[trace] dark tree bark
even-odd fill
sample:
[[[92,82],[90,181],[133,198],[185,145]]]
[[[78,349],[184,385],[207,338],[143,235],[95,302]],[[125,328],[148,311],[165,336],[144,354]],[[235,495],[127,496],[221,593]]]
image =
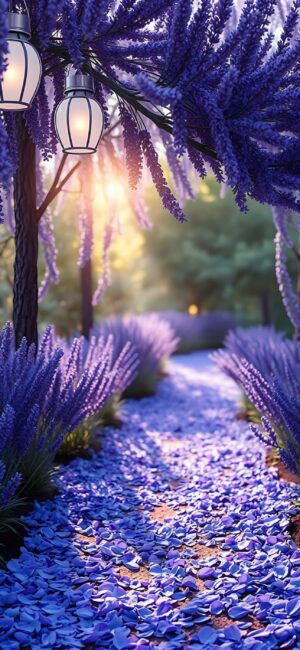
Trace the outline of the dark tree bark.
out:
[[[38,330],[37,326],[38,308],[38,222],[36,210],[36,151],[35,146],[29,135],[22,115],[17,115],[17,133],[19,153],[19,164],[14,179],[15,218],[16,222],[15,250],[13,305],[13,319],[16,348],[20,345],[22,338],[26,337],[28,344],[38,344]]]
[[[93,283],[92,262],[90,259],[80,271],[81,287],[81,327],[83,336],[88,339],[94,323],[94,317],[92,301],[93,293]]]

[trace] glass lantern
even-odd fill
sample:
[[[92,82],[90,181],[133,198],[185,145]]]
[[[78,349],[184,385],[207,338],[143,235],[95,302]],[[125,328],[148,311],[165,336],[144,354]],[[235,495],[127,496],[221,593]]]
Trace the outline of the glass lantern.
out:
[[[96,152],[103,132],[103,124],[104,122],[102,108],[98,102],[94,97],[94,81],[91,75],[77,72],[74,74],[70,74],[66,77],[65,96],[56,109],[55,116],[55,123],[56,131],[64,153],[71,154],[92,154]]]
[[[7,111],[22,111],[26,110],[30,107],[39,87],[42,71],[42,64],[38,53],[29,40],[31,36],[31,27],[29,14],[9,12],[8,16],[9,30],[7,42],[8,46],[7,62],[7,66],[0,81],[0,110]]]

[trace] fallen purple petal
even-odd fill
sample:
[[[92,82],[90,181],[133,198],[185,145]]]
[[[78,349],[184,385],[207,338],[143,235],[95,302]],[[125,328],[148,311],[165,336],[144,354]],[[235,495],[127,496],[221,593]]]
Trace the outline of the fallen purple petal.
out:
[[[122,430],[106,429],[102,441],[102,448],[90,461],[78,459],[57,471],[56,476],[61,492],[53,501],[37,504],[26,519],[28,528],[19,559],[12,559],[0,573],[0,647],[9,650],[29,646],[36,650],[42,647],[75,649],[93,646],[113,650],[165,648],[172,650],[205,648],[231,650],[297,647],[300,643],[300,553],[288,533],[289,515],[293,508],[293,499],[299,497],[299,488],[278,480],[274,472],[266,469],[263,446],[249,432],[248,424],[233,418],[237,393],[235,386],[210,363],[206,353],[195,353],[187,357],[178,357],[171,364],[172,374],[161,383],[156,397],[127,403],[124,407],[125,423]]]

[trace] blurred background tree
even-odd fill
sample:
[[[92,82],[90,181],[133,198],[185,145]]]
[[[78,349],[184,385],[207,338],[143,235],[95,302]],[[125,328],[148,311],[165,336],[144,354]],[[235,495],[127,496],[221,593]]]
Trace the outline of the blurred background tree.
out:
[[[242,216],[235,205],[231,191],[227,192],[224,198],[220,199],[220,188],[211,176],[200,184],[198,200],[189,203],[185,211],[188,217],[188,223],[184,225],[175,223],[170,228],[167,219],[162,213],[154,195],[149,193],[148,199],[154,230],[147,236],[145,244],[145,264],[153,270],[147,277],[146,286],[150,286],[154,279],[157,290],[152,307],[188,309],[189,305],[194,305],[200,311],[227,309],[233,312],[244,322],[249,323],[260,322],[265,324],[273,322],[284,328],[288,326],[277,287],[274,266],[275,247],[274,243],[275,229],[270,208],[250,201],[248,214]],[[290,259],[291,267],[296,268],[296,260]]]
[[[206,312],[212,310],[228,310],[237,315],[243,324],[262,323],[273,323],[281,329],[288,329],[289,325],[281,302],[274,271],[274,228],[270,209],[253,202],[249,204],[249,214],[241,215],[230,192],[220,199],[220,187],[211,176],[200,184],[196,201],[190,201],[186,206],[187,224],[176,223],[162,208],[160,201],[152,187],[146,188],[146,200],[153,225],[152,231],[141,231],[125,201],[120,200],[120,208],[125,219],[125,234],[116,238],[111,251],[112,283],[100,304],[95,309],[95,321],[107,315],[173,309]],[[60,283],[51,287],[47,296],[40,306],[40,328],[53,321],[61,335],[69,335],[80,328],[80,271],[78,266],[79,234],[75,217],[78,209],[78,196],[70,194],[65,203],[62,213],[55,217],[55,229],[60,245],[58,264],[60,271]],[[2,323],[11,318],[11,290],[13,259],[13,242],[8,241],[3,247],[0,240],[0,316]],[[93,258],[94,280],[100,276],[102,240],[105,216],[101,219],[101,206],[98,206],[95,227],[95,246]],[[296,260],[292,256],[290,262],[291,272],[296,272]],[[40,255],[40,276],[43,271],[43,261]],[[5,232],[2,232],[2,242],[6,242]]]

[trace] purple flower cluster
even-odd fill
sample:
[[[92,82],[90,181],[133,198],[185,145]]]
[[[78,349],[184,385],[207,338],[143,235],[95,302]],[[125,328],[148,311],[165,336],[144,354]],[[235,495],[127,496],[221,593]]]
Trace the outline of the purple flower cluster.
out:
[[[165,152],[170,171],[172,174],[175,187],[180,205],[184,206],[187,200],[191,199],[195,199],[195,192],[191,184],[189,176],[190,176],[191,166],[190,161],[186,158],[180,158],[177,154],[173,146],[172,138],[168,133],[161,132],[161,139],[165,148]]]
[[[299,171],[299,82],[298,65],[300,45],[296,37],[298,26],[300,3],[296,0],[287,12],[277,11],[281,6],[279,0],[256,0],[243,3],[239,16],[232,0],[222,0],[213,7],[210,1],[197,6],[190,0],[142,0],[138,1],[90,0],[86,2],[67,0],[28,0],[33,28],[33,41],[42,54],[45,77],[53,79],[55,102],[62,93],[62,69],[71,63],[80,70],[90,58],[97,85],[97,95],[103,105],[107,127],[109,120],[108,96],[112,95],[121,104],[121,116],[131,185],[135,185],[140,175],[142,152],[164,204],[179,221],[184,218],[163,177],[151,139],[149,123],[171,134],[174,152],[180,156],[186,151],[199,174],[204,174],[204,162],[209,161],[219,181],[222,177],[222,168],[241,208],[245,210],[248,196],[273,205],[298,209]],[[52,96],[43,80],[33,107],[25,116],[31,134],[46,159],[56,151],[52,114]],[[12,168],[13,152],[16,147],[13,130],[7,121],[1,121],[0,129],[1,157],[0,178],[2,187],[7,187]],[[5,24],[0,33],[1,67],[5,50]],[[1,11],[5,11],[8,3],[2,0]]]
[[[238,328],[228,334],[224,342],[225,350],[214,353],[214,359],[222,370],[231,376],[236,363],[241,359],[243,359],[255,367],[267,378],[280,374],[280,369],[286,362],[287,356],[292,359],[295,353],[295,345],[285,337],[282,333],[278,332],[272,327],[255,326],[248,328]]]
[[[299,92],[298,87],[298,71],[299,41],[293,40],[298,28],[300,2],[294,3],[281,30],[278,43],[273,26],[277,2],[272,0],[266,3],[261,0],[244,3],[239,20],[231,20],[234,11],[233,0],[224,0],[211,9],[211,3],[203,3],[194,11],[192,2],[179,2],[172,14],[164,70],[158,82],[161,89],[161,105],[168,90],[176,90],[181,96],[181,108],[179,120],[183,131],[216,154],[216,158],[224,166],[227,182],[232,187],[242,211],[246,209],[247,194],[261,202],[290,207],[298,207],[296,192],[299,187],[297,153],[299,149],[297,105]],[[176,109],[173,113],[174,134],[178,133]],[[185,148],[189,144],[186,137]]]
[[[63,385],[67,385],[71,377],[74,384],[82,382],[84,397],[84,411],[78,421],[86,419],[100,411],[109,399],[124,392],[136,376],[139,360],[138,351],[128,336],[120,346],[119,337],[112,332],[103,333],[99,336],[92,335],[88,343],[84,337],[76,338],[70,343],[56,336],[53,328],[48,328],[44,338],[44,348],[47,352],[47,356],[51,357],[56,346],[60,347],[64,353],[61,363],[62,379]],[[84,379],[89,377],[89,383]],[[74,428],[75,424],[70,429]]]
[[[80,423],[93,417],[115,395],[123,391],[134,377],[137,365],[137,354],[126,340],[116,353],[112,336],[106,338],[92,339],[88,347],[83,338],[77,338],[69,345],[56,338],[53,328],[48,327],[41,341],[37,356],[33,345],[28,348],[25,338],[17,352],[13,348],[13,331],[8,323],[0,335],[0,439],[0,459],[8,466],[21,471],[25,483],[36,485],[37,478],[30,473],[38,467],[48,476],[56,453],[67,434],[73,432]]]
[[[112,91],[117,100],[125,94],[123,101],[127,103],[127,93],[131,104],[132,84],[128,84],[127,75],[136,75],[144,69],[148,71],[153,66],[157,66],[163,54],[162,36],[166,34],[165,18],[170,14],[169,2],[158,0],[150,2],[139,2],[137,6],[129,0],[117,3],[113,0],[90,0],[86,2],[67,0],[27,0],[32,26],[32,40],[42,57],[44,75],[39,91],[32,107],[26,114],[26,123],[33,139],[45,159],[56,152],[56,140],[53,117],[53,93],[55,104],[62,98],[64,70],[70,63],[78,70],[87,65],[89,58],[94,69],[97,97],[103,106],[106,128],[109,123],[109,111],[106,100]],[[5,169],[9,169],[16,143],[13,128],[9,129],[9,142],[7,138],[7,127],[1,129],[0,142],[2,135],[4,140],[3,150],[5,155],[1,157],[3,172],[0,167],[0,185],[7,188],[9,181]],[[125,107],[127,114],[124,123],[126,130],[126,150],[133,149],[138,130],[134,128],[135,119],[130,120],[130,114]],[[3,61],[6,47],[7,24],[2,20],[0,39],[0,53]],[[8,9],[8,0],[2,0],[1,15]],[[48,88],[48,80],[53,83],[54,93]],[[133,183],[135,173],[132,166],[130,177]],[[120,95],[118,91],[119,83],[123,90]],[[138,162],[134,162],[131,156],[131,163],[138,167]]]
[[[93,296],[93,306],[96,306],[101,300],[110,284],[111,280],[110,259],[109,261],[110,249],[114,239],[114,230],[113,225],[107,222],[104,228],[103,240],[102,259],[102,274],[99,279],[98,284]]]
[[[226,350],[215,353],[213,357],[218,366],[238,384],[250,402],[261,416],[261,427],[251,425],[252,429],[264,443],[277,449],[283,462],[295,473],[300,474],[300,422],[299,411],[300,389],[300,360],[298,344],[291,342],[271,328],[256,327],[245,330],[240,329],[229,335],[226,341]]]
[[[152,178],[154,184],[166,210],[167,210],[180,222],[186,221],[186,218],[177,200],[168,186],[161,166],[159,162],[157,153],[152,142],[150,134],[144,129],[140,134],[140,140],[147,165],[150,171]]]
[[[25,115],[27,127],[42,157],[47,160],[57,149],[53,118],[55,106],[63,95],[64,74],[70,62],[77,70],[91,64],[95,80],[97,97],[102,106],[107,130],[118,105],[121,122],[116,141],[123,135],[121,148],[116,144],[118,157],[125,156],[131,188],[137,186],[145,162],[165,208],[179,221],[185,221],[183,204],[194,195],[187,172],[192,166],[201,177],[205,176],[208,162],[218,181],[231,186],[241,209],[246,210],[248,196],[275,206],[298,209],[299,171],[299,86],[298,62],[300,47],[297,36],[300,4],[298,0],[284,7],[279,0],[256,0],[235,5],[232,0],[220,0],[213,8],[210,1],[196,5],[190,0],[145,0],[116,2],[112,0],[58,0],[27,0],[33,28],[33,42],[41,54],[44,74],[39,91],[32,107]],[[15,115],[0,117],[0,193],[10,192],[11,179],[18,162],[18,149]],[[56,262],[57,252],[49,213],[39,227],[46,263],[46,272],[39,296],[44,297],[50,283],[58,280]],[[93,220],[90,189],[84,183],[85,194],[79,219],[81,235],[80,267],[90,258],[93,248]],[[102,264],[103,274],[94,297],[94,304],[100,300],[110,281],[109,250],[113,237],[108,223],[105,233]],[[174,179],[178,198],[173,195],[164,175],[156,147],[159,135]],[[287,286],[287,302],[293,321],[298,320],[287,277],[283,277],[283,247],[277,256],[281,287]],[[5,64],[6,25],[3,20],[0,30],[0,77]],[[140,201],[135,210],[140,224],[146,223]],[[11,223],[11,201],[5,200],[7,223]],[[0,0],[1,13],[5,14],[8,4],[7,0]]]
[[[95,328],[95,336],[106,338],[113,335],[114,345],[114,354],[118,355],[125,343],[129,341],[137,353],[139,361],[138,370],[138,375],[125,392],[125,396],[140,397],[146,394],[151,394],[155,391],[155,386],[160,376],[162,368],[162,362],[175,352],[179,340],[176,336],[171,326],[164,320],[153,314],[135,315],[127,317],[117,317],[109,319],[103,322]]]
[[[0,461],[0,531],[1,529],[1,525],[2,513],[4,514],[7,509],[9,508],[13,500],[16,495],[17,491],[20,486],[22,479],[22,475],[18,472],[13,471],[12,475],[9,470],[9,469],[1,459]],[[2,430],[2,424],[0,421],[0,426]]]
[[[235,329],[237,325],[235,317],[231,314],[227,312],[212,312],[205,314],[199,314],[195,316],[190,316],[189,314],[175,311],[161,312],[157,315],[169,323],[179,339],[177,350],[180,353],[185,353],[200,349],[211,349],[221,347],[228,332]]]
[[[280,231],[278,231],[275,238],[276,250],[276,276],[283,303],[287,314],[296,331],[300,331],[300,308],[296,294],[294,290],[292,280],[287,267],[287,246],[286,241]]]
[[[126,163],[128,171],[130,188],[135,189],[141,177],[143,162],[142,148],[140,139],[138,127],[133,117],[125,107],[120,103],[120,114],[124,137],[124,146],[126,154]]]

